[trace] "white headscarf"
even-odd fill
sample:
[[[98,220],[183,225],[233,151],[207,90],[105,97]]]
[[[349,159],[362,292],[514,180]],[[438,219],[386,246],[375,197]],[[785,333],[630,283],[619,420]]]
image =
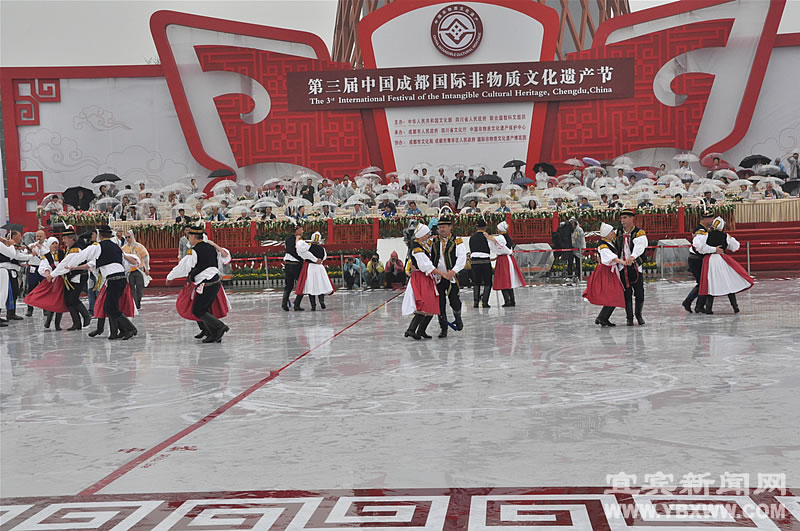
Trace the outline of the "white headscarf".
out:
[[[716,217],[713,221],[711,227],[715,230],[719,231],[723,231],[725,226],[725,221],[720,217]]]
[[[430,229],[424,224],[419,224],[415,230],[414,235],[415,239],[419,239],[423,238],[429,234],[430,234]]]
[[[321,243],[322,239],[321,233],[317,231],[318,232],[313,233],[311,240],[312,243],[319,244]]]
[[[605,223],[602,223],[600,229],[600,233],[601,237],[605,238],[609,236],[613,230],[613,226],[610,225]]]
[[[503,221],[497,225],[497,231],[500,232],[506,233],[508,230],[508,226],[507,222]]]

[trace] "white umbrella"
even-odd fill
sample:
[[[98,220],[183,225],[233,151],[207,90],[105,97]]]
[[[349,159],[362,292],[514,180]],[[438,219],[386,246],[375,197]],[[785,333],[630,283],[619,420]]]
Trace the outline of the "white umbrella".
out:
[[[493,195],[490,199],[491,202],[499,202],[500,200],[504,200],[508,201],[511,200],[511,196],[509,194],[503,193],[498,193]]]
[[[244,199],[246,200],[242,200],[235,202],[237,203],[233,206],[243,206],[248,208],[252,207],[252,206],[255,202],[254,200]]]
[[[361,175],[362,178],[368,179],[372,181],[377,181],[381,180],[381,176],[377,174],[373,173],[366,173]]]
[[[741,186],[745,186],[749,189],[753,184],[751,181],[743,179],[738,179],[731,182],[727,185],[727,189],[731,191],[739,191],[741,188]]]
[[[486,183],[480,185],[477,190],[480,191],[488,189],[493,189],[493,190],[497,188],[496,185],[490,184],[491,183]]]
[[[309,207],[307,206],[312,206],[312,202],[304,198],[294,198],[286,205],[289,207],[294,208],[298,208],[302,206]]]
[[[446,173],[449,173],[454,175],[460,171],[467,171],[467,166],[463,164],[458,163],[450,166],[446,169]]]
[[[138,196],[139,192],[134,190],[126,189],[127,190],[122,190],[117,193],[116,198],[121,200],[123,197],[127,197],[132,200],[134,200],[138,199]]]
[[[226,194],[222,193],[224,194],[214,194],[213,199],[220,202],[225,201],[230,205],[235,203],[237,200],[236,196],[232,194]]]
[[[661,191],[659,195],[673,197],[679,194],[683,197],[689,195],[689,192],[680,186],[671,186]]]
[[[455,204],[455,201],[451,198],[447,196],[442,196],[444,197],[438,197],[431,201],[430,205],[433,206],[438,206],[444,203],[450,203]]]
[[[760,189],[764,189],[767,183],[771,183],[775,186],[780,187],[785,181],[776,177],[765,177],[761,179],[757,186]]]
[[[653,197],[652,193],[648,191],[644,191],[637,194],[636,199],[638,201],[652,201]]]
[[[236,217],[241,215],[243,213],[249,214],[251,210],[247,207],[243,206],[234,206],[228,211],[228,215],[232,217]]]
[[[313,208],[317,209],[318,208],[322,208],[323,206],[327,206],[332,208],[336,208],[338,205],[335,203],[328,201],[319,201],[313,205]]]
[[[360,171],[361,174],[371,173],[382,172],[382,169],[376,166],[370,166],[365,168]]]
[[[501,188],[501,190],[506,191],[523,191],[523,188],[520,186],[515,184],[505,183]]]
[[[252,188],[256,188],[256,186],[252,180],[248,179],[244,178],[246,179],[239,180],[238,183],[241,188],[245,188],[247,186],[251,186]]]
[[[618,166],[626,166],[633,167],[634,163],[633,163],[632,159],[626,156],[620,156],[615,159],[614,158],[613,164],[615,167]]]
[[[737,173],[728,169],[721,169],[714,172],[714,178],[724,178],[730,180],[736,180],[739,178]]]
[[[270,178],[266,180],[265,180],[263,184],[263,186],[269,186],[274,185],[280,182],[280,179],[276,178]]]
[[[539,208],[542,204],[542,200],[537,196],[533,195],[525,195],[519,198],[519,202],[523,205],[527,207],[529,205],[530,201],[534,201]]]
[[[479,200],[477,201],[489,199],[488,198],[486,194],[479,192],[473,192],[466,194],[462,197],[467,200]]]
[[[559,187],[567,185],[574,185],[578,186],[582,184],[581,183],[577,178],[571,177],[565,177],[567,178],[560,179],[558,183]]]
[[[765,176],[777,173],[782,171],[779,166],[769,164],[763,165],[759,168],[758,175]]]
[[[366,205],[362,202],[360,201],[354,201],[346,203],[343,206],[346,208],[350,208],[356,206],[354,205],[359,205],[364,206]]]
[[[170,208],[172,209],[170,210],[176,211],[182,209],[187,210],[185,211],[191,210],[192,206],[186,203],[178,203]]]
[[[279,206],[276,202],[270,199],[261,199],[253,205],[252,209],[260,209],[270,207],[274,208],[278,208]]]
[[[230,180],[224,180],[217,183],[212,187],[212,191],[215,191],[219,189],[223,189],[226,187],[233,189],[234,189],[238,188],[238,184],[234,181]]]
[[[691,179],[695,181],[699,179],[699,177],[696,173],[691,170],[687,168],[677,168],[673,173],[679,176],[683,179]]]
[[[214,207],[218,207],[220,209],[221,205],[219,202],[211,200],[202,205],[202,210],[209,210],[213,208]]]
[[[598,195],[594,191],[587,187],[583,186],[578,186],[571,189],[570,192],[577,197],[585,197],[590,200],[594,200],[598,199]]]
[[[601,167],[597,166],[590,166],[583,169],[583,173],[585,176],[590,174],[588,173],[593,172],[600,172],[604,175],[608,174],[607,173],[606,170]]]
[[[654,179],[650,178],[644,178],[637,180],[635,186],[643,185],[650,186],[654,186],[656,185],[656,181]]]
[[[428,203],[428,198],[420,194],[415,194],[407,194],[401,197],[401,201],[407,203],[412,202],[417,202]]]
[[[159,206],[159,202],[153,198],[147,198],[140,200],[138,204],[138,207],[144,209],[144,208],[148,208],[151,206],[158,208]]]
[[[681,183],[681,178],[675,175],[667,174],[658,178],[657,184],[664,185],[670,185],[673,183]]]
[[[171,184],[167,185],[160,189],[160,193],[178,192],[176,193],[185,192],[190,192],[192,187],[187,184],[180,182],[176,182]]]
[[[622,169],[624,173],[626,173],[634,171],[634,168],[630,165],[624,164],[620,164],[622,165],[615,165],[613,166],[615,170],[617,170]]]
[[[616,182],[613,178],[607,177],[602,177],[595,180],[592,184],[592,188],[599,189],[605,187],[616,187]]]
[[[398,200],[398,196],[394,194],[390,193],[386,192],[388,193],[383,193],[378,195],[375,197],[375,201],[384,201],[382,200],[396,201]]]
[[[560,188],[551,188],[544,191],[543,194],[546,197],[552,199],[558,198],[569,199],[574,199],[574,195]]]
[[[150,194],[154,196],[160,196],[161,194],[159,189],[150,188],[146,188],[144,189],[139,191],[139,194]]]
[[[702,184],[695,189],[695,193],[704,194],[711,191],[712,194],[716,194],[720,192],[720,189],[717,187],[708,183],[704,183],[706,184]]]
[[[426,169],[429,174],[430,174],[433,168],[432,164],[431,164],[427,162],[418,162],[412,166],[412,173],[414,169],[420,172],[420,176],[423,169]]]
[[[199,192],[190,195],[186,198],[187,202],[191,201],[195,202],[204,200],[207,197],[205,193]]]
[[[113,197],[105,197],[98,200],[95,204],[97,208],[102,208],[120,203],[120,201]]]
[[[564,164],[565,164],[573,166],[577,166],[582,167],[586,165],[580,160],[576,158],[570,158],[566,160],[565,159]]]
[[[683,153],[673,156],[673,160],[679,161],[692,162],[697,162],[700,160],[697,156],[692,153],[688,152]]]

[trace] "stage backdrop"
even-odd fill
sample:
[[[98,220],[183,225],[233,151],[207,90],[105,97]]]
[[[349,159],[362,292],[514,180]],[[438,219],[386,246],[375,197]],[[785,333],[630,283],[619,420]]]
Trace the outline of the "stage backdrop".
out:
[[[775,35],[786,1],[754,2],[743,0],[709,0],[673,3],[611,19],[597,28],[592,48],[572,55],[550,74],[527,78],[523,68],[516,79],[512,62],[529,64],[552,60],[558,23],[554,10],[530,0],[412,1],[392,3],[363,19],[359,31],[367,68],[403,70],[416,86],[415,71],[441,68],[448,76],[430,74],[428,90],[474,82],[481,103],[444,105],[302,109],[291,107],[288,79],[298,76],[331,80],[350,67],[332,61],[320,37],[303,32],[165,11],[154,13],[150,28],[163,65],[149,66],[2,69],[1,87],[10,217],[32,229],[36,227],[35,208],[45,194],[88,182],[98,173],[113,172],[130,181],[146,178],[161,186],[195,173],[206,186],[205,176],[214,169],[228,168],[257,182],[303,170],[336,179],[370,165],[406,172],[422,161],[434,166],[481,165],[508,178],[501,166],[507,159],[559,162],[571,157],[611,158],[626,154],[641,166],[674,165],[670,157],[680,151],[720,151],[733,163],[754,152],[780,158],[800,146],[800,68],[800,35]],[[626,58],[633,69],[628,96],[578,94],[556,102],[548,97],[573,85],[569,61],[592,61],[596,63]],[[500,102],[487,92],[529,89],[529,100]],[[380,79],[360,80],[358,89],[380,91]],[[573,73],[604,78],[600,66]],[[336,85],[320,87],[335,94]]]

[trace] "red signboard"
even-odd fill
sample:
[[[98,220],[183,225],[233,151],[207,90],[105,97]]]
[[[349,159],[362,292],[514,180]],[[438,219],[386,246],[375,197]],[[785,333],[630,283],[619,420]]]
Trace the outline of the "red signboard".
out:
[[[609,58],[601,60],[590,60],[437,66],[431,67],[317,71],[288,73],[287,82],[290,110],[297,111],[420,106],[459,104],[589,100],[598,99],[629,98],[633,95],[634,61],[628,58]]]

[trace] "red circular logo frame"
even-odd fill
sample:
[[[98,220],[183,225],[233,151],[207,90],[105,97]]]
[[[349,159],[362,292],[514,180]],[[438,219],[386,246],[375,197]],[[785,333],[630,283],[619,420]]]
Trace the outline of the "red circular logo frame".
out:
[[[468,56],[477,49],[483,39],[483,27],[482,20],[474,9],[462,4],[452,4],[443,8],[434,16],[431,26],[431,38],[434,45],[439,52],[449,57],[458,59]]]

